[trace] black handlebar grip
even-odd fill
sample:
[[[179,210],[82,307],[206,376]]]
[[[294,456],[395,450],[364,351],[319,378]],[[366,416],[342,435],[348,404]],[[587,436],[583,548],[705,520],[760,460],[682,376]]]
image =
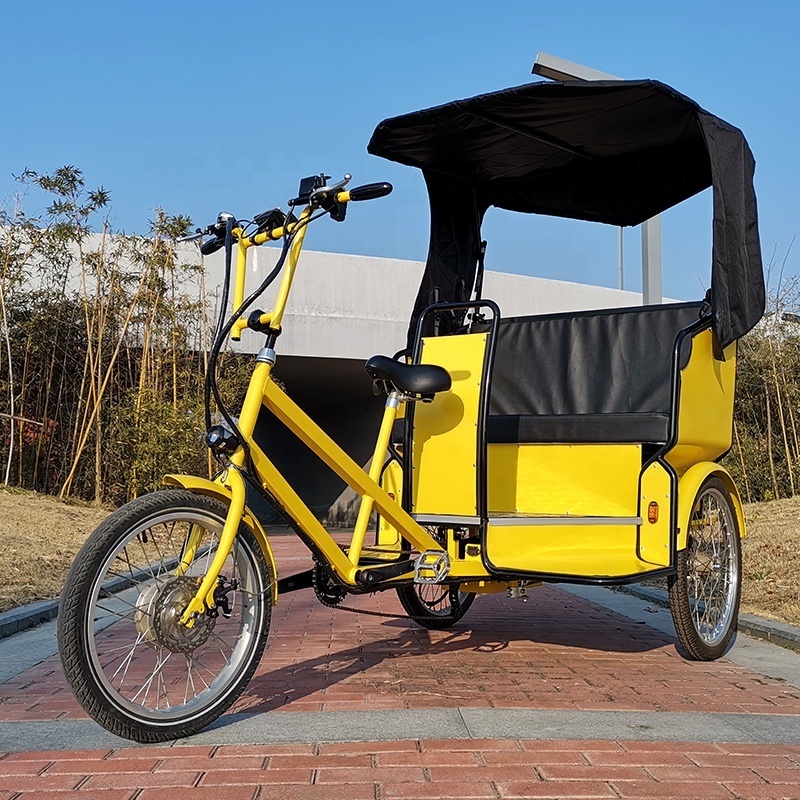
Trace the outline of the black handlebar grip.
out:
[[[203,255],[206,256],[210,255],[216,252],[224,246],[225,242],[224,238],[220,237],[215,237],[206,241],[201,245],[200,250]]]
[[[393,186],[387,182],[383,182],[364,185],[349,190],[350,201],[359,201],[375,199],[388,195],[393,191]]]

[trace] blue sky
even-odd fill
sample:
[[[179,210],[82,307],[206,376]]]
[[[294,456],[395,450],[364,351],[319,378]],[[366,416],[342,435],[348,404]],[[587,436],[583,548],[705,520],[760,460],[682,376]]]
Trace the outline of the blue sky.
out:
[[[222,208],[244,218],[286,201],[304,174],[352,172],[355,184],[390,179],[396,190],[389,198],[353,207],[344,226],[324,221],[309,234],[306,245],[314,249],[423,260],[427,249],[428,209],[420,173],[367,155],[364,148],[381,118],[529,81],[535,52],[542,50],[627,78],[657,78],[696,99],[701,105],[743,129],[756,156],[762,243],[767,261],[775,249],[779,262],[800,228],[800,161],[796,141],[800,120],[800,2],[605,1],[573,0],[564,4],[514,1],[431,0],[280,3],[139,2],[36,2],[3,4],[2,64],[4,121],[0,134],[0,201],[16,191],[12,177],[27,167],[44,173],[66,163],[82,168],[90,187],[102,184],[112,192],[112,223],[125,231],[144,231],[155,206],[190,215],[197,223],[211,222]],[[616,229],[584,223],[527,217],[494,210],[487,218],[488,268],[612,286],[616,284]],[[699,297],[710,273],[710,197],[702,195],[667,213],[663,221],[665,294],[688,299]],[[627,288],[640,289],[638,230],[626,231]],[[788,272],[800,272],[800,243],[787,262]]]

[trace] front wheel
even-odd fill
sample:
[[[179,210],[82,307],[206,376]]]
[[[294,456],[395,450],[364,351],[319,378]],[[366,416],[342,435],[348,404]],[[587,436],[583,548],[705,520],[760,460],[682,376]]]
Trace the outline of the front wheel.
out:
[[[448,628],[460,620],[466,613],[475,599],[475,594],[459,591],[459,585],[425,584],[415,584],[411,586],[397,588],[397,594],[403,608],[411,619],[423,627],[434,629]]]
[[[204,728],[231,706],[250,680],[264,650],[270,623],[272,571],[251,531],[243,523],[220,575],[215,610],[197,619],[192,629],[180,624],[180,618],[216,553],[227,510],[220,501],[183,490],[166,490],[144,496],[115,511],[88,539],[71,567],[62,593],[58,622],[58,644],[65,675],[78,701],[92,718],[114,734],[140,742],[159,742],[190,735]]]
[[[710,477],[700,487],[691,513],[687,534],[687,548],[678,553],[677,574],[669,579],[670,607],[679,641],[690,657],[696,660],[714,660],[725,653],[736,631],[741,592],[741,553],[740,534],[737,515],[728,489],[719,478]]]

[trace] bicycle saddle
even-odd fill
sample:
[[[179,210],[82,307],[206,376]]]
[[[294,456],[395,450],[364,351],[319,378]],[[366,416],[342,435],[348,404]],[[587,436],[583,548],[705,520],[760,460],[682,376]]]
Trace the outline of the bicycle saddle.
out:
[[[395,360],[386,356],[378,355],[370,358],[365,365],[365,370],[374,381],[382,381],[407,394],[412,395],[432,396],[436,393],[449,390],[452,382],[449,374],[444,368],[434,365],[409,365]]]

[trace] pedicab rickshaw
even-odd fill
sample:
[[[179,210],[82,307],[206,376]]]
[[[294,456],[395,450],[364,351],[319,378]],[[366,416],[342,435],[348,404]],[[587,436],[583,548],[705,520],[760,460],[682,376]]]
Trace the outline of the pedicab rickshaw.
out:
[[[207,443],[221,464],[215,479],[167,475],[168,489],[137,499],[113,513],[89,539],[70,570],[61,600],[59,647],[66,674],[79,701],[95,720],[119,735],[151,743],[190,734],[209,724],[234,702],[252,676],[266,644],[271,608],[285,591],[312,586],[323,603],[336,606],[348,595],[394,590],[413,621],[439,629],[459,621],[477,595],[504,591],[518,597],[540,582],[616,585],[665,576],[679,642],[691,659],[714,659],[723,654],[735,632],[741,582],[742,505],[734,482],[719,461],[731,446],[737,341],[764,313],[764,289],[752,178],[755,163],[742,133],[667,86],[653,81],[530,84],[386,120],[376,127],[369,152],[422,170],[432,205],[430,248],[404,351],[365,363],[375,388],[388,396],[372,460],[365,471],[289,398],[272,377],[283,316],[308,225],[323,215],[342,222],[350,202],[377,198],[392,191],[388,183],[349,189],[323,175],[304,180],[287,213],[276,208],[245,222],[224,214],[204,231],[203,252],[226,248],[226,288],[235,258],[233,314],[220,322],[208,369]],[[488,207],[634,226],[708,187],[713,189],[713,250],[710,292],[698,302],[509,318],[482,291],[483,251],[480,223]],[[271,414],[363,498],[349,544],[338,545],[266,454],[262,430]],[[249,328],[265,335],[238,418],[227,409],[215,383],[215,365],[223,342]],[[313,570],[280,577],[265,529],[264,507],[278,508],[315,557]],[[270,241],[283,243],[275,270],[245,299],[247,251]],[[273,310],[251,310],[256,298],[282,275]],[[223,421],[213,425],[210,398],[214,396]]]

